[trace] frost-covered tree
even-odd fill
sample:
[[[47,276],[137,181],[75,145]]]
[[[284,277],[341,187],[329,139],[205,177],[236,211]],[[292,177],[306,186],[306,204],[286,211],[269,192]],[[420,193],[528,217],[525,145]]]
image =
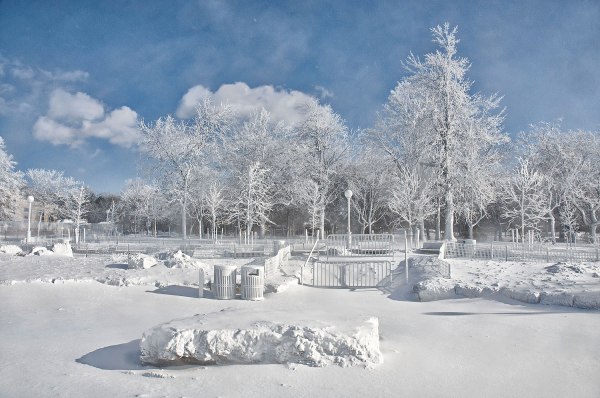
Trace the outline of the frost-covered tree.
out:
[[[599,243],[597,230],[600,222],[600,132],[578,131],[568,133],[567,142],[571,149],[576,151],[577,156],[569,158],[571,162],[569,167],[572,172],[572,177],[574,180],[573,187],[567,194],[570,201],[579,211],[582,226],[588,229],[591,241],[595,244]]]
[[[45,218],[48,219],[64,216],[66,211],[65,208],[71,198],[72,193],[79,188],[81,184],[73,178],[65,176],[62,171],[41,169],[29,169],[26,174],[27,182],[27,191],[34,196],[35,200],[40,208],[38,223],[37,235],[39,238],[42,220]]]
[[[279,191],[276,186],[281,182],[280,177],[282,169],[282,152],[286,151],[286,138],[287,128],[281,123],[274,123],[266,110],[262,109],[254,114],[224,142],[225,155],[226,159],[225,164],[230,180],[230,188],[238,202],[232,209],[230,216],[232,220],[237,222],[239,227],[243,226],[250,233],[255,225],[260,227],[260,234],[264,235],[266,224],[271,223],[270,214],[274,204],[279,200]]]
[[[370,234],[373,233],[373,228],[374,224],[382,220],[388,212],[387,196],[391,182],[390,175],[390,166],[386,159],[378,155],[378,148],[374,148],[369,142],[365,142],[360,140],[360,149],[353,158],[348,167],[346,173],[348,175],[349,187],[353,193],[351,201],[354,212],[357,216],[362,227],[362,231]]]
[[[15,170],[16,162],[13,161],[13,157],[6,152],[4,141],[2,137],[0,137],[0,218],[4,219],[13,217],[16,209],[16,202],[20,194],[21,189],[23,186],[23,176],[21,172]]]
[[[156,235],[156,224],[163,216],[164,205],[161,200],[162,198],[158,188],[154,185],[148,184],[140,179],[135,179],[127,182],[125,188],[121,194],[120,209],[123,218],[130,221],[132,233],[138,233],[144,225],[147,234],[150,234],[150,229],[154,224],[154,235]]]
[[[190,181],[195,171],[199,169],[205,159],[206,150],[214,140],[226,135],[230,128],[233,120],[233,115],[230,107],[224,105],[214,106],[208,99],[199,104],[196,110],[196,115],[192,122],[178,121],[169,115],[147,124],[143,120],[139,126],[143,139],[142,146],[145,152],[157,161],[160,168],[161,178],[171,184],[173,197],[177,199],[181,207],[182,233],[183,239],[187,238],[187,212],[189,197]]]
[[[423,61],[411,54],[405,65],[410,75],[401,80],[391,93],[374,135],[388,155],[398,164],[419,159],[419,167],[427,167],[435,170],[430,178],[436,179],[437,189],[443,196],[441,203],[445,212],[445,239],[452,240],[457,197],[461,181],[465,180],[464,161],[472,159],[464,153],[467,149],[483,155],[507,139],[501,134],[502,112],[495,113],[500,101],[497,96],[486,97],[471,93],[472,82],[466,77],[470,64],[466,58],[457,57],[457,28],[452,29],[446,24],[432,29],[433,41],[441,48],[434,53],[427,54]],[[402,147],[405,142],[412,142],[412,145]]]
[[[318,220],[318,224],[322,238],[325,234],[325,215],[326,207],[335,201],[341,194],[335,182],[348,154],[348,134],[346,126],[340,116],[334,112],[329,105],[322,105],[315,99],[307,103],[304,110],[304,118],[295,128],[295,140],[294,144],[295,160],[298,167],[296,176],[297,194],[300,198],[299,200],[309,208],[309,213],[313,215],[313,220]]]
[[[428,178],[420,173],[417,168],[401,167],[396,174],[395,178],[392,179],[393,183],[388,203],[390,211],[398,218],[400,222],[405,222],[411,232],[414,227],[419,227],[422,237],[424,232],[424,220],[436,211],[435,203],[432,199],[434,192],[434,180]]]
[[[67,192],[66,196],[63,198],[64,204],[61,210],[61,213],[64,217],[73,221],[75,228],[75,243],[79,245],[80,239],[80,229],[85,220],[86,213],[87,215],[90,196],[90,192],[83,183],[77,182],[78,187],[72,186]]]
[[[544,191],[546,182],[544,176],[536,170],[531,167],[529,159],[519,158],[519,164],[507,180],[504,186],[503,193],[504,202],[503,209],[503,214],[515,228],[520,229],[521,237],[524,243],[526,229],[531,229],[539,232],[540,223],[545,220],[545,218],[548,213],[549,204]]]

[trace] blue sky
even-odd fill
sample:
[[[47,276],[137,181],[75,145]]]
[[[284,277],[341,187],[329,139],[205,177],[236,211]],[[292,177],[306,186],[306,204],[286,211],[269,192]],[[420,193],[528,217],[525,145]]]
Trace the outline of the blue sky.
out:
[[[195,101],[205,96],[246,107],[253,103],[263,104],[281,119],[294,119],[294,105],[308,94],[318,97],[342,116],[350,128],[370,127],[387,94],[405,74],[400,64],[412,52],[421,56],[434,50],[429,28],[445,22],[459,26],[459,54],[473,62],[469,77],[475,81],[474,90],[487,94],[499,93],[507,110],[505,131],[513,136],[531,123],[562,119],[564,128],[600,129],[600,1],[320,1],[16,1],[0,0],[0,135],[22,171],[31,168],[55,168],[86,182],[97,192],[119,192],[126,178],[136,177],[138,160],[136,120],[152,120],[169,113],[187,118]]]

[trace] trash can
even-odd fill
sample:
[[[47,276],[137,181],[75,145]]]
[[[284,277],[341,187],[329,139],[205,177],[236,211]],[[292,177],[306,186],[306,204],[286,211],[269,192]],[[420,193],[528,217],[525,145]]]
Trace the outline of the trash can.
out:
[[[237,266],[227,265],[214,265],[214,269],[213,292],[216,299],[234,299],[235,297],[237,270]]]
[[[243,300],[264,300],[264,267],[260,266],[243,266],[241,269],[241,295]]]

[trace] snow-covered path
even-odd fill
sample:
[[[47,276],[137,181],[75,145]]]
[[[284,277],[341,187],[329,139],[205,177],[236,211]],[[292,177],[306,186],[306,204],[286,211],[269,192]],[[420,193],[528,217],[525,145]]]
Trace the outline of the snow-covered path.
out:
[[[424,303],[391,299],[388,294],[373,290],[332,290],[293,286],[285,292],[269,295],[263,302],[225,301],[192,298],[196,290],[189,285],[158,289],[151,286],[114,287],[91,281],[59,284],[27,283],[0,287],[0,397],[31,396],[146,397],[194,397],[359,396],[409,396],[430,397],[561,396],[600,397],[600,313],[563,307],[505,303],[480,299],[460,299]],[[383,364],[372,369],[273,365],[242,365],[159,369],[140,366],[138,362],[138,342],[144,330],[171,319],[220,310],[227,307],[255,309],[259,317],[272,311],[313,311],[315,319],[332,320],[373,314],[379,318]]]

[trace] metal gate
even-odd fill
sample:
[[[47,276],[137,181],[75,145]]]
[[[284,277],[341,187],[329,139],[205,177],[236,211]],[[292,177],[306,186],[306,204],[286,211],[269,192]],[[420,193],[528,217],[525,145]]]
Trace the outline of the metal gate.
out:
[[[345,288],[374,287],[391,286],[392,280],[392,276],[391,261],[347,262],[338,262],[314,261],[312,268],[313,286],[318,287],[336,287]]]

